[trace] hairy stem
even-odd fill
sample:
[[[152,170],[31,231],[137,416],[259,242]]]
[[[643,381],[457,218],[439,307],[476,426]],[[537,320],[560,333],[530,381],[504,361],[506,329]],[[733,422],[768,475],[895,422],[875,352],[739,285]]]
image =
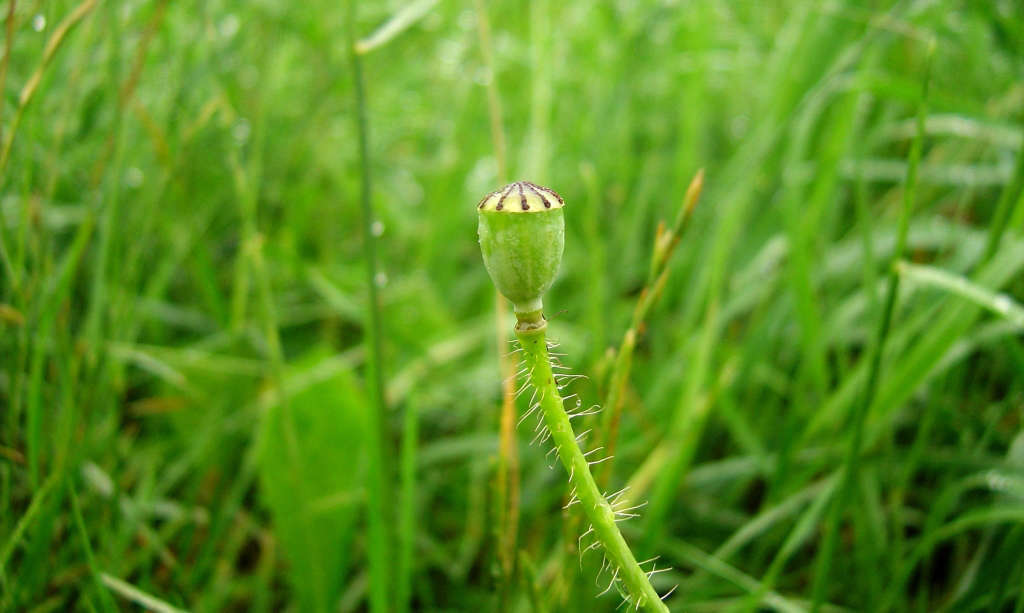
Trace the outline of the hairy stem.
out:
[[[564,406],[552,368],[546,342],[546,323],[541,319],[535,322],[520,321],[516,328],[516,335],[522,348],[530,383],[536,389],[536,397],[545,422],[563,465],[570,475],[570,484],[591,526],[594,535],[604,548],[604,553],[612,566],[612,582],[620,581],[628,595],[628,600],[636,608],[642,606],[651,611],[667,612],[668,610],[649,581],[647,573],[641,568],[617,526],[615,510],[599,489],[590,469],[590,464],[579,447]]]

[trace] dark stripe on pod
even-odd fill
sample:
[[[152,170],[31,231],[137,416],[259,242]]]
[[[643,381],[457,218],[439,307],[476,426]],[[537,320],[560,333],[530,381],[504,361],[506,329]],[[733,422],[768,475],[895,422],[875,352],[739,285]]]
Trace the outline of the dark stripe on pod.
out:
[[[541,199],[543,203],[545,208],[551,208],[551,204],[549,200],[545,197],[537,185],[527,182],[527,186],[529,187],[531,191]]]
[[[560,205],[564,205],[564,202],[562,198],[558,193],[551,189],[550,188],[542,187],[541,189],[545,190],[546,191],[557,199]]]
[[[530,208],[523,190],[523,184],[519,182],[518,186],[518,190],[520,198],[522,210],[526,211],[530,209]]]
[[[482,198],[478,205],[478,209],[483,209],[487,201],[493,196],[497,194],[497,190],[488,194]]]
[[[536,184],[530,183],[531,186],[540,191],[546,192],[558,200],[559,204],[564,205],[564,202],[561,196],[554,190],[547,187],[541,186]]]
[[[504,207],[504,203],[503,205],[505,199],[509,194],[513,185],[510,184],[504,191],[501,196],[496,206],[496,210],[502,210]]]

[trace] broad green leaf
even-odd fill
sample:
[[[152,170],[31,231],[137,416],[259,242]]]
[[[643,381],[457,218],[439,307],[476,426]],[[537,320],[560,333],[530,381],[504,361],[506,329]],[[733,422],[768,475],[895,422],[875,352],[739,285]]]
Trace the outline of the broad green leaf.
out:
[[[262,499],[271,512],[275,532],[289,567],[288,574],[295,598],[302,611],[322,611],[335,610],[351,559],[353,529],[363,498],[363,478],[366,460],[365,436],[367,406],[360,387],[350,371],[345,370],[326,380],[316,383],[291,397],[286,404],[275,403],[264,414],[260,434],[260,478]],[[299,377],[331,356],[326,351],[316,351],[288,373],[289,378]]]

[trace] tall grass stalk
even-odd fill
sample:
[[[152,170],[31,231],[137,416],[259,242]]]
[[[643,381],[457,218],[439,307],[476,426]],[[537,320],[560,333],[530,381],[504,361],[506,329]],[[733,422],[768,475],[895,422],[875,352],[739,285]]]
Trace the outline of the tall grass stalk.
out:
[[[0,60],[0,91],[5,91],[8,71],[13,42],[15,26],[15,19],[17,0],[10,0],[8,3],[8,9],[6,17],[6,33],[3,56]],[[6,100],[0,100],[0,119],[2,119],[6,110]],[[3,129],[0,126],[0,142],[2,142]]]
[[[51,339],[57,324],[58,312],[70,292],[85,250],[93,233],[96,222],[96,215],[91,213],[80,224],[70,246],[60,262],[55,275],[48,280],[37,312],[35,341],[32,346],[29,369],[26,409],[26,441],[29,481],[33,488],[37,487],[42,473],[41,461],[43,405],[43,381],[48,352],[47,344]]]
[[[97,0],[82,0],[57,26],[47,41],[41,60],[39,64],[19,93],[17,106],[5,139],[0,150],[0,176],[6,176],[4,172],[8,163],[12,146],[17,130],[25,111],[33,99],[47,69],[69,33],[89,14],[96,5]]]
[[[348,0],[348,46],[353,80],[352,87],[360,168],[360,185],[362,217],[362,239],[367,293],[366,316],[364,329],[365,337],[368,390],[372,405],[370,430],[369,505],[368,509],[369,537],[367,545],[370,564],[370,595],[371,609],[377,613],[383,613],[391,609],[392,597],[391,587],[392,539],[390,532],[392,509],[390,490],[389,438],[381,343],[381,308],[377,285],[377,264],[376,243],[372,228],[375,219],[373,210],[366,97],[361,54],[357,51],[355,30],[357,26],[356,0]]]
[[[9,0],[6,18],[6,33],[3,56],[0,60],[0,92],[6,91],[6,80],[11,52],[13,44],[15,15],[16,0]],[[19,284],[19,277],[11,259],[7,245],[6,232],[6,223],[0,223],[0,262],[3,266],[10,280],[12,287],[16,290]],[[4,142],[2,125],[6,110],[6,98],[0,98],[0,143]]]
[[[91,574],[104,611],[114,611],[118,610],[102,580],[101,571],[96,561],[82,514],[77,494],[72,483],[69,478],[67,488],[72,510],[75,527],[79,537],[86,562]]]
[[[886,340],[889,334],[900,284],[900,276],[896,265],[903,256],[906,245],[910,219],[913,210],[917,186],[918,168],[921,157],[927,112],[930,75],[936,42],[931,41],[927,49],[916,118],[916,132],[910,148],[895,248],[889,262],[886,294],[875,338],[871,349],[867,379],[863,393],[851,416],[851,433],[842,467],[838,488],[830,506],[824,526],[824,535],[816,563],[812,595],[812,611],[817,611],[825,599],[840,521],[846,509],[852,485],[857,478],[866,417],[877,393],[882,358]],[[865,288],[869,293],[874,288]]]
[[[600,427],[609,455],[614,459],[625,393],[632,366],[632,360],[637,340],[651,308],[662,294],[669,275],[668,263],[686,228],[700,197],[703,188],[704,172],[702,168],[695,175],[686,191],[683,202],[671,227],[666,229],[663,222],[658,226],[647,279],[633,312],[631,323],[621,341],[609,379],[609,386],[605,398]],[[612,459],[602,465],[598,480],[599,484],[606,485],[611,475]]]
[[[114,163],[107,176],[101,208],[97,240],[98,246],[94,257],[89,309],[85,325],[90,361],[95,363],[99,354],[105,316],[111,312],[107,290],[107,278],[113,263],[112,253],[115,233],[119,230],[122,155],[124,150],[124,114],[123,105],[117,103],[113,108],[114,114],[110,138],[114,148]],[[116,86],[121,83],[121,46],[120,7],[114,2],[107,5],[107,29],[110,48],[108,69],[110,81]]]

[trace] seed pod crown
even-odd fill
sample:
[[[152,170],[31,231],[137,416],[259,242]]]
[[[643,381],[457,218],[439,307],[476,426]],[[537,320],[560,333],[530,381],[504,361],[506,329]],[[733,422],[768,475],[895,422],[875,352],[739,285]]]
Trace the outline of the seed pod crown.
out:
[[[518,181],[487,195],[478,204],[478,234],[485,266],[497,289],[512,302],[517,313],[539,312],[542,306],[541,297],[549,289],[557,274],[564,247],[564,201],[554,190],[524,181]]]
[[[478,205],[478,209],[482,211],[529,212],[537,212],[564,207],[564,202],[560,195],[552,189],[537,185],[531,182],[519,181],[510,184],[485,196]]]

